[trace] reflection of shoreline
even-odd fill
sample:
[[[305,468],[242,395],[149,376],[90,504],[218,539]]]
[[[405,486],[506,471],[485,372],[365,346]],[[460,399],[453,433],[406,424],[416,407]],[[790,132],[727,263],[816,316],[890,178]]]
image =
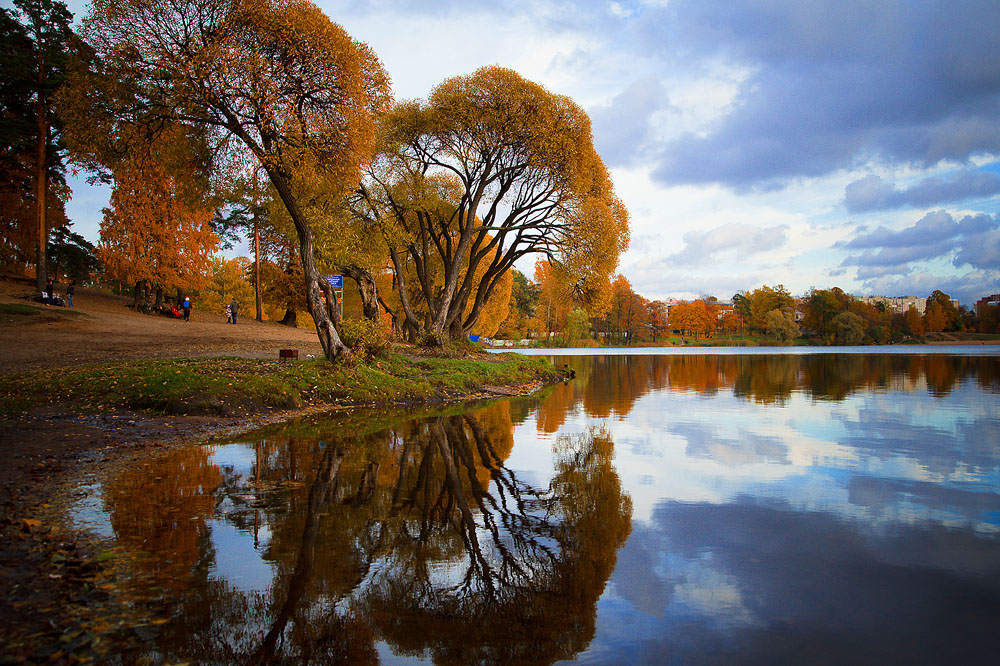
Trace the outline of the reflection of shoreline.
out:
[[[607,356],[652,355],[674,356],[693,355],[726,355],[743,356],[766,355],[784,355],[801,356],[830,354],[889,355],[915,355],[948,353],[948,347],[955,347],[952,353],[960,355],[1000,356],[1000,340],[980,345],[979,341],[957,342],[940,342],[912,344],[854,346],[848,347],[824,346],[761,346],[747,347],[725,346],[650,346],[592,348],[518,348],[517,353],[528,356]],[[494,354],[506,353],[511,350],[501,348],[486,350]]]
[[[672,355],[629,354],[553,356],[554,363],[566,365],[576,373],[576,380],[556,387],[540,407],[539,426],[543,432],[556,432],[572,405],[582,405],[588,416],[600,418],[627,416],[640,398],[656,390],[692,392],[708,396],[727,391],[747,400],[768,404],[782,404],[798,391],[814,399],[841,401],[862,390],[900,386],[912,390],[925,391],[936,397],[947,395],[965,381],[976,381],[987,392],[1000,393],[1000,356],[932,354],[691,354]]]

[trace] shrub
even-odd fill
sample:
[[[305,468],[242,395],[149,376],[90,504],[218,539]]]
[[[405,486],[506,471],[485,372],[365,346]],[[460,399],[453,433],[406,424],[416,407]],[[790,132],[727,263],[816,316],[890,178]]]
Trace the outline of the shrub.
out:
[[[389,343],[389,331],[385,326],[378,322],[367,319],[344,319],[338,328],[341,339],[357,357],[369,361],[387,348]]]

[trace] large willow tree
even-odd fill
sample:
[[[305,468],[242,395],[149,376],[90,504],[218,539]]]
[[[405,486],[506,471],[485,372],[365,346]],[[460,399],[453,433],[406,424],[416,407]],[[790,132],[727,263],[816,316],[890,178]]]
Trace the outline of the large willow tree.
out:
[[[76,110],[70,138],[80,158],[104,163],[122,149],[112,141],[130,123],[155,132],[159,126],[184,125],[200,135],[212,173],[224,177],[263,167],[297,230],[307,303],[327,358],[334,361],[346,348],[337,332],[338,317],[333,293],[314,262],[314,231],[300,192],[314,189],[320,180],[328,191],[344,190],[359,181],[360,169],[374,152],[377,117],[389,104],[389,80],[380,62],[367,46],[356,41],[314,5],[304,0],[94,0],[82,33],[97,51],[100,74],[79,79],[66,102]]]
[[[356,215],[379,225],[388,243],[406,325],[437,345],[472,331],[485,303],[517,260],[535,252],[558,264],[576,290],[586,293],[594,282],[606,282],[629,240],[626,208],[615,195],[608,172],[594,148],[589,118],[570,98],[554,94],[508,69],[487,66],[469,75],[448,79],[434,89],[426,102],[400,103],[385,121],[379,154],[353,201]],[[428,309],[422,318],[413,305],[416,292]],[[416,281],[404,279],[415,272]]]

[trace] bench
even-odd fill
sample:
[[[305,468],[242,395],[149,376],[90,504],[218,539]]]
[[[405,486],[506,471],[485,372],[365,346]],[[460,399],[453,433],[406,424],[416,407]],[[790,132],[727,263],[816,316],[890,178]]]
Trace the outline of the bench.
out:
[[[298,360],[298,350],[288,349],[280,349],[279,352],[279,359],[282,360],[291,359]]]

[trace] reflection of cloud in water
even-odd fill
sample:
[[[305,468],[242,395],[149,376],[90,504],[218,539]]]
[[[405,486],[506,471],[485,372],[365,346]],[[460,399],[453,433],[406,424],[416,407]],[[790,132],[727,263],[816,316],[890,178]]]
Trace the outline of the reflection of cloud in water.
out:
[[[618,563],[611,580],[617,594],[630,603],[637,610],[653,617],[663,617],[673,594],[673,584],[669,579],[656,573],[657,564],[661,555],[655,534],[645,524],[634,524],[632,533],[618,554]]]
[[[815,400],[802,393],[794,393],[780,406],[744,401],[722,392],[712,398],[681,396],[663,390],[638,399],[627,421],[605,420],[619,445],[615,464],[631,489],[637,520],[646,520],[656,503],[667,498],[680,501],[725,503],[737,495],[763,492],[772,497],[782,497],[795,506],[811,509],[821,508],[851,519],[872,514],[847,501],[848,484],[853,473],[915,482],[984,483],[997,487],[1000,456],[1000,429],[995,401],[971,385],[962,385],[944,397],[895,390],[855,393],[839,401]],[[882,523],[890,519],[917,522],[928,519],[932,510],[910,496],[905,508],[878,516]],[[957,518],[935,509],[933,518],[951,524]],[[586,425],[570,418],[565,431]]]
[[[916,663],[975,661],[990,654],[995,627],[1000,625],[1000,539],[932,524],[875,531],[824,513],[791,511],[784,505],[765,506],[743,501],[727,505],[664,503],[657,508],[652,524],[635,530],[621,553],[613,580],[617,593],[634,604],[634,611],[663,618],[633,642],[643,645],[635,663],[660,663],[668,654],[674,663],[810,663],[820,656],[829,663],[875,663],[883,660]],[[669,592],[658,605],[642,587],[652,583]],[[706,615],[703,619],[691,618],[691,613]],[[667,563],[660,569],[650,563]]]
[[[715,428],[708,424],[680,423],[671,427],[670,431],[686,439],[688,443],[686,454],[690,457],[711,459],[726,467],[735,467],[749,464],[762,463],[788,464],[788,448],[778,437],[759,435],[741,428],[736,439],[727,439],[718,435]]]
[[[1000,531],[1000,495],[979,491],[953,488],[926,482],[904,481],[863,476],[854,476],[848,484],[848,502],[868,508],[877,516],[891,518],[903,508],[912,512],[915,508],[918,515],[952,526],[972,526],[979,530]]]
[[[1000,459],[1000,430],[997,426],[997,413],[973,416],[969,409],[983,409],[983,395],[971,395],[962,401],[960,394],[953,394],[945,400],[909,394],[892,394],[891,399],[884,396],[872,396],[856,411],[842,415],[840,420],[846,430],[840,442],[854,448],[862,458],[880,460],[913,459],[929,478],[945,480],[969,479],[970,472],[982,478],[995,475]]]

